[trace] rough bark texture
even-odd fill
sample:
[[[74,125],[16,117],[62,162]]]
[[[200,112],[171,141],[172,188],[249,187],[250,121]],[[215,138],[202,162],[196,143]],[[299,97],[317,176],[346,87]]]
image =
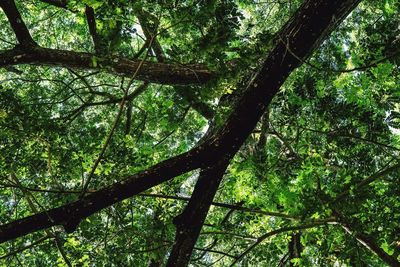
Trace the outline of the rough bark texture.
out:
[[[206,171],[214,179],[205,179],[196,188],[191,200],[199,208],[183,215],[180,221],[180,226],[183,231],[188,231],[183,240],[178,237],[176,242],[182,242],[186,250],[178,253],[182,256],[176,266],[186,266],[189,261],[193,246],[197,239],[199,230],[196,223],[194,231],[189,229],[193,226],[186,218],[204,218],[214,195],[212,191],[223,173],[218,164],[228,161],[237,151],[252,131],[281,85],[293,70],[300,65],[325,38],[344,17],[357,5],[360,0],[307,0],[277,35],[274,47],[260,69],[246,89],[242,97],[223,127],[199,146],[186,153],[160,163],[140,173],[127,178],[124,182],[118,182],[109,187],[86,196],[80,200],[54,209],[0,226],[0,243],[9,240],[55,225],[63,225],[69,231],[73,231],[82,219],[104,208],[124,199],[131,197],[145,190],[193,169],[211,167]],[[177,69],[165,64],[154,64],[146,63],[144,67],[148,72],[141,72],[142,79],[148,79],[149,72],[156,75],[150,77],[155,80],[172,83],[177,81],[177,72],[184,81],[191,74],[198,80],[201,75],[193,75],[189,67]],[[93,68],[90,54],[57,51],[47,54],[48,49],[37,50],[47,56],[46,62],[52,65],[64,64],[67,60],[74,67]],[[21,63],[34,63],[41,59],[34,55],[25,53],[15,54],[14,50],[9,53],[7,64],[12,64],[14,58]],[[118,59],[106,66],[113,68],[115,72],[126,74],[127,68],[131,73],[133,63],[122,59]],[[107,64],[105,60],[99,59],[98,64]],[[200,71],[196,74],[210,75]],[[168,67],[168,72],[160,71]],[[3,59],[0,64],[5,64]],[[4,57],[4,52],[0,57]]]
[[[104,42],[97,32],[95,14],[93,8],[86,6],[85,13],[90,34],[93,41],[96,54],[85,53],[41,48],[34,42],[15,5],[13,0],[9,0],[0,3],[8,18],[19,41],[20,45],[12,50],[0,51],[0,67],[4,67],[9,70],[13,69],[12,65],[23,64],[42,65],[57,66],[81,69],[102,69],[111,73],[127,76],[132,76],[140,65],[142,65],[136,79],[149,82],[176,85],[202,84],[210,80],[215,75],[204,66],[200,65],[192,65],[166,64],[162,49],[156,38],[152,43],[153,49],[160,64],[149,62],[140,63],[140,60],[131,60],[124,58],[112,56],[108,58],[104,53],[106,50]],[[197,111],[204,117],[209,120],[213,118],[214,112],[212,108],[195,97],[188,87],[175,86],[177,93],[181,96]],[[146,23],[145,16],[141,15],[144,30],[147,38],[147,45],[154,36],[148,31],[146,27],[150,23]],[[61,8],[67,8],[67,0],[63,1],[43,1]],[[154,15],[151,19],[155,20]]]
[[[141,63],[141,60],[130,60],[125,58],[112,56],[113,57],[100,56],[95,54],[44,48],[40,47],[35,43],[28,30],[17,9],[13,0],[2,0],[0,5],[7,17],[19,43],[15,49],[3,51],[0,51],[0,67],[5,67],[22,64],[55,66],[80,69],[101,69],[111,73],[126,76],[132,76],[138,69],[140,64],[141,66],[136,77],[139,80],[163,84],[177,85],[200,84],[208,82],[215,75],[204,66],[199,64],[185,65],[161,63],[150,62],[148,61]],[[100,50],[99,43],[99,39],[95,27],[95,21],[93,9],[88,7],[86,13],[90,31],[92,35],[96,50]],[[66,8],[67,1],[43,1],[56,6]]]
[[[275,46],[265,61],[261,69],[246,89],[243,96],[222,129],[209,139],[210,144],[216,148],[217,152],[222,151],[224,153],[217,156],[229,161],[237,151],[254,128],[274,96],[291,72],[301,64],[338,24],[358,4],[359,0],[337,1],[309,1],[305,2],[277,35],[275,39]],[[196,203],[195,207],[191,207],[191,212],[186,208],[182,218],[194,218],[198,220],[183,220],[183,223],[177,224],[177,237],[167,266],[186,266],[189,262],[193,247],[198,237],[201,227],[197,221],[206,216],[216,190],[215,183],[219,183],[220,177],[216,176],[200,181],[202,186],[196,186],[191,198],[191,203]]]
[[[229,161],[225,160],[214,165],[214,166],[202,169],[191,198],[189,202],[182,213],[174,219],[174,223],[176,226],[176,235],[175,240],[167,265],[171,267],[180,266],[186,266],[189,260],[198,237],[213,199],[221,181],[224,173],[228,165]]]
[[[152,187],[188,171],[210,164],[205,153],[204,146],[199,148],[162,162],[144,171],[132,176],[128,177],[123,181],[115,183],[111,186],[90,194],[86,195],[81,199],[57,208],[52,209],[21,219],[0,226],[0,243],[40,230],[41,230],[57,225],[62,225],[68,233],[75,230],[81,220],[91,215],[104,208],[114,204],[124,199],[131,197]]]
[[[132,76],[141,64],[141,60],[131,60],[120,57],[100,57],[94,54],[82,52],[77,52],[37,47],[33,47],[30,49],[22,49],[18,48],[4,51],[0,51],[0,67],[22,64],[55,66],[79,69],[93,70],[97,70],[101,69],[110,73],[127,76]],[[145,61],[141,66],[136,77],[139,80],[163,84],[177,85],[198,84],[204,83],[208,81],[213,77],[213,73],[202,65],[184,65],[160,63]]]
[[[92,7],[88,6],[85,7],[85,12],[87,23],[89,30],[90,35],[91,35],[94,47],[96,54],[101,54],[102,49],[101,46],[98,34],[97,33],[96,22],[94,10]]]

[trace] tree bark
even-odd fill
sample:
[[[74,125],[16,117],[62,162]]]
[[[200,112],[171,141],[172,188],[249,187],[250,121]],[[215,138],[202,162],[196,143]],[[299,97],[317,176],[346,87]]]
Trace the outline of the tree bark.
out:
[[[202,169],[194,190],[189,202],[182,213],[174,219],[174,223],[176,226],[176,232],[175,241],[169,258],[167,264],[170,267],[187,266],[189,261],[195,244],[200,232],[213,199],[221,181],[229,161],[225,160],[214,165],[214,166]]]
[[[0,7],[2,8],[6,15],[15,34],[20,46],[25,47],[36,46],[36,44],[29,32],[13,0],[4,0],[0,1]]]
[[[97,32],[96,22],[94,10],[92,7],[86,5],[85,8],[85,14],[88,27],[90,35],[91,35],[94,47],[95,52],[99,55],[102,53],[100,52],[105,50],[101,46],[101,44],[100,39]]]
[[[275,39],[276,45],[259,71],[247,88],[243,96],[223,127],[207,140],[212,145],[224,152],[221,159],[228,163],[254,128],[274,96],[290,73],[303,62],[322,41],[355,6],[359,1],[309,1],[305,2],[277,35]],[[218,174],[218,164],[213,166],[215,170],[200,176],[189,203],[182,214],[178,218],[176,222],[177,228],[175,242],[167,266],[187,266],[191,255],[207,213],[224,172]]]
[[[78,52],[44,48],[40,47],[33,47],[29,49],[16,48],[11,50],[0,51],[0,67],[5,67],[13,65],[28,64],[40,66],[44,65],[51,66],[77,69],[94,70],[103,70],[110,73],[125,76],[132,77],[136,70],[141,66],[136,77],[139,80],[155,83],[174,85],[200,84],[208,82],[214,75],[211,71],[201,65],[184,65],[161,63],[146,61],[141,64],[141,60],[130,60],[125,58],[113,56],[114,57],[102,57],[92,53]]]
[[[301,232],[297,232],[299,233],[294,233],[291,235],[291,239],[288,243],[288,247],[289,255],[288,259],[289,263],[289,266],[292,267],[297,266],[292,262],[291,261],[292,259],[299,258],[301,257],[302,247],[300,240],[301,236]]]
[[[147,189],[194,169],[214,166],[216,162],[223,162],[236,153],[247,137],[251,133],[270,102],[290,73],[301,64],[335,27],[361,0],[307,0],[277,35],[274,47],[260,69],[246,89],[242,97],[224,125],[201,145],[185,153],[162,162],[146,170],[89,195],[72,203],[34,215],[11,222],[0,227],[0,243],[9,240],[56,225],[64,225],[67,231],[73,231],[81,220],[112,204],[133,196]],[[83,63],[90,67],[90,54],[84,53],[73,53],[74,61],[79,66]],[[20,55],[25,63],[34,62],[41,59],[22,52]],[[58,57],[65,63],[65,58],[69,59],[70,52],[57,52]],[[125,59],[120,62],[117,58],[116,67],[127,66]],[[50,57],[46,62],[56,64],[60,61]],[[12,64],[13,56],[8,56],[8,64]],[[48,49],[38,49],[46,55]],[[147,68],[151,70],[153,65],[147,63]],[[185,74],[191,72],[186,68]],[[100,60],[100,64],[108,63]],[[4,64],[4,58],[0,63]],[[210,185],[204,185],[205,189]],[[149,75],[143,72],[144,76]]]

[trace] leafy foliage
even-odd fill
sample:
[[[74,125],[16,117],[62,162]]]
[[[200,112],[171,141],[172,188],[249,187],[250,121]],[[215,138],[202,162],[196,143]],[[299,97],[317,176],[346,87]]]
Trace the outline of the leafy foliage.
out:
[[[57,66],[19,65],[0,70],[0,223],[4,224],[78,199],[86,183],[91,192],[105,187],[198,145],[207,131],[219,127],[274,44],[273,36],[299,7],[302,1],[211,0],[203,1],[98,1],[45,1],[15,1],[18,8],[35,41],[41,46],[63,50],[93,52],[92,65],[96,68],[98,54],[154,62],[160,61],[160,50],[166,62],[177,64],[203,64],[216,73],[217,78],[204,85],[182,87],[149,83],[100,71],[62,68]],[[400,260],[400,189],[399,185],[400,119],[400,33],[399,22],[400,2],[396,0],[372,1],[362,2],[309,59],[289,77],[254,130],[229,165],[207,217],[191,259],[192,266],[228,266],[237,260],[239,266],[385,266],[384,262],[358,240],[371,242],[395,259]],[[199,176],[199,171],[195,170],[107,208],[85,219],[73,233],[68,234],[59,226],[4,243],[0,247],[0,266],[159,266],[166,262],[175,234],[174,219],[183,210]],[[0,51],[10,49],[17,43],[5,13],[0,13]],[[93,9],[98,40],[90,32],[85,11],[89,7]],[[215,111],[214,119],[208,121],[199,113],[198,102]],[[290,245],[298,233],[301,251],[294,253]],[[147,18],[147,29],[140,20],[140,13]],[[277,234],[263,238],[264,234],[278,230]],[[104,50],[95,52],[96,44]],[[145,34],[146,29],[152,36],[150,40]],[[68,3],[60,8],[56,3]]]

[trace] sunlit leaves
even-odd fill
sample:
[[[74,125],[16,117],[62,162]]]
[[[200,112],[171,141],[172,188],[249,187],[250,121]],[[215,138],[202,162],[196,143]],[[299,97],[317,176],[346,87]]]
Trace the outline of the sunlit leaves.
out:
[[[195,145],[209,128],[220,125],[238,98],[272,45],[273,35],[301,2],[233,0],[198,1],[104,1],[95,0],[69,1],[65,10],[36,1],[19,5],[35,40],[43,46],[78,51],[93,52],[94,48],[84,13],[86,4],[94,9],[97,29],[105,44],[105,60],[114,53],[132,59],[143,46],[141,57],[156,62],[155,48],[149,48],[136,14],[141,10],[151,14],[156,38],[165,54],[165,61],[175,63],[204,63],[217,73],[217,80],[202,87],[179,88],[192,97],[215,108],[220,103],[215,120],[208,122],[172,87],[151,84],[140,94],[123,105],[123,113],[103,156],[99,160],[99,153],[112,126],[126,90],[130,94],[142,84],[135,81],[128,91],[128,79],[103,73],[31,66],[21,66],[0,72],[0,190],[0,217],[3,223],[32,213],[23,197],[23,190],[9,181],[13,174],[31,191],[40,210],[77,200],[84,181],[92,170],[95,160],[99,161],[89,188],[96,189],[108,186],[165,159],[186,151]],[[356,225],[357,229],[373,236],[377,244],[388,254],[396,253],[394,244],[398,241],[399,202],[398,175],[393,173],[361,187],[371,174],[398,162],[400,139],[399,73],[397,52],[398,27],[398,0],[382,1],[365,1],[300,69],[294,71],[269,108],[268,118],[259,124],[232,161],[214,201],[235,206],[238,210],[216,205],[212,206],[196,247],[203,249],[193,253],[193,265],[215,264],[228,267],[232,259],[214,252],[219,251],[237,256],[264,234],[282,228],[331,218],[340,212]],[[164,263],[173,239],[173,218],[182,211],[198,177],[198,170],[151,189],[143,195],[122,202],[84,220],[74,234],[68,236],[60,229],[63,246],[74,265],[145,266],[152,260]],[[381,262],[336,224],[300,231],[303,250],[300,258],[290,259],[293,264],[301,266],[369,265],[382,266]],[[262,241],[243,261],[241,265],[258,266],[275,266],[285,258],[293,230]],[[26,266],[47,266],[51,262],[65,267],[65,262],[54,245],[53,239],[22,253],[17,258]],[[9,48],[15,40],[2,12],[0,16],[1,49]],[[1,255],[37,240],[37,234],[16,240],[1,247]],[[92,56],[90,64],[100,68],[100,57]],[[341,199],[335,199],[344,192],[349,192]],[[10,257],[11,266],[18,260]]]

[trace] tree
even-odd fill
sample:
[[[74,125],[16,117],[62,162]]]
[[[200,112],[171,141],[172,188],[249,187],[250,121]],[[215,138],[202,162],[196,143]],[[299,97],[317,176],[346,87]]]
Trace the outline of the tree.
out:
[[[336,1],[318,0],[265,2],[245,0],[183,1],[149,1],[45,0],[24,1],[2,0],[0,71],[1,224],[0,233],[2,259],[6,265],[41,266],[56,263],[61,266],[90,265],[123,266],[184,266],[190,265],[295,266],[365,266],[400,266],[399,207],[399,118],[398,67],[399,17],[400,3],[396,1]]]

